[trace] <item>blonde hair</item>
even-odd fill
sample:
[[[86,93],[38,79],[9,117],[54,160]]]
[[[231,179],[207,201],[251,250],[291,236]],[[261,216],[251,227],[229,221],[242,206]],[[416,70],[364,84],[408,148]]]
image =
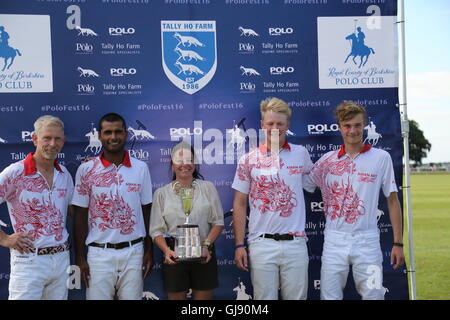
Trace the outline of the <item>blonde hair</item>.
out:
[[[39,135],[40,130],[45,126],[55,126],[60,127],[64,132],[64,123],[57,117],[56,117],[49,115],[45,115],[40,117],[35,121],[34,126],[35,134]]]
[[[352,101],[342,101],[336,108],[334,112],[334,115],[339,126],[340,122],[349,120],[353,118],[357,115],[359,114],[363,114],[364,119],[364,123],[366,123],[366,111],[364,107],[363,106]]]
[[[271,97],[261,101],[260,105],[261,119],[264,119],[264,117],[267,111],[273,111],[271,112],[286,114],[288,120],[290,120],[292,113],[292,111],[288,104],[284,101],[278,98],[272,97]]]

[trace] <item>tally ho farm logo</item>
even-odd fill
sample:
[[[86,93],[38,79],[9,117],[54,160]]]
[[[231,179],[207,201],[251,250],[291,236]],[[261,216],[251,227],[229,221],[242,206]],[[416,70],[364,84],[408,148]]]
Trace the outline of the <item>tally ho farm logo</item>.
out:
[[[0,14],[0,93],[23,93],[46,92],[53,92],[52,67],[50,20],[50,16],[46,15],[30,15]]]
[[[214,76],[217,66],[216,24],[215,21],[161,21],[162,57],[163,68],[166,75],[173,84],[183,91],[189,94],[193,94],[205,87]]]
[[[369,88],[398,87],[398,64],[397,41],[397,29],[394,16],[379,16],[380,24],[375,27],[369,23],[371,17],[317,17],[318,38],[319,88],[324,89]]]

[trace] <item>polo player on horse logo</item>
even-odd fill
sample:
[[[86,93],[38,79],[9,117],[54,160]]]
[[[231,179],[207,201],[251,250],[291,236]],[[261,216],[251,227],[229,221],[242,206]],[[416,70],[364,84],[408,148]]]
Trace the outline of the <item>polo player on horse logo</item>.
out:
[[[21,56],[22,55],[19,50],[14,48],[10,47],[8,42],[9,38],[9,35],[5,30],[4,26],[0,26],[0,55],[4,60],[4,65],[2,71],[5,71],[5,69],[9,69],[13,63],[16,56],[17,55]],[[10,60],[9,65],[8,62],[9,58]]]
[[[344,38],[351,41],[351,50],[344,62],[345,64],[351,55],[353,58],[353,62],[357,65],[355,58],[359,56],[360,58],[360,63],[358,67],[359,69],[366,64],[368,60],[370,53],[375,54],[375,51],[371,48],[367,47],[364,42],[365,40],[365,35],[361,28],[362,27],[358,27],[356,31]]]

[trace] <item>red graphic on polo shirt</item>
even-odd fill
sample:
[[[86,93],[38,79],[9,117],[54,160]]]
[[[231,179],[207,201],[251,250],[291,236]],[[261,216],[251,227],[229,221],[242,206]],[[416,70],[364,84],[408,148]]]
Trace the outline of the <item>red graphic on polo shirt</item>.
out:
[[[254,183],[250,192],[251,205],[256,208],[263,214],[270,212],[278,213],[282,217],[289,217],[292,213],[293,208],[297,206],[297,201],[295,198],[295,194],[285,183],[279,176],[263,176],[254,178]]]
[[[335,152],[323,161],[313,170],[312,177],[315,182],[321,189],[324,205],[324,211],[326,216],[333,220],[340,218],[344,218],[346,223],[352,224],[355,223],[360,216],[365,214],[364,202],[360,199],[358,195],[354,190],[350,182],[350,177],[345,177],[344,174],[354,173],[356,169],[354,164],[350,158],[346,157],[341,160],[333,161],[336,157],[337,152]],[[340,181],[327,182],[327,178],[329,175],[333,175],[341,177]]]
[[[14,202],[15,199],[17,199],[21,192],[24,191],[40,193],[47,189],[48,189],[48,185],[41,176],[34,177],[26,176],[23,172],[8,178],[4,182],[4,184],[0,185],[0,195],[10,202]]]
[[[60,241],[63,237],[63,217],[60,211],[51,200],[50,195],[48,201],[36,197],[31,197],[27,199],[19,199],[22,192],[28,192],[41,193],[49,187],[43,177],[39,176],[35,177],[25,176],[23,172],[8,178],[0,187],[0,195],[6,199],[11,205],[11,215],[15,222],[14,227],[15,232],[28,234],[33,240],[37,240],[44,236],[54,236],[56,241]]]
[[[27,233],[33,240],[37,240],[42,236],[54,236],[56,241],[62,240],[64,228],[63,225],[63,218],[61,212],[56,207],[49,197],[49,201],[41,201],[36,198],[29,199],[25,201],[16,201],[12,208],[11,215],[15,221],[14,228],[17,233]]]
[[[120,229],[120,234],[124,235],[133,233],[136,222],[134,219],[134,211],[125,201],[120,195],[113,195],[111,191],[109,196],[105,193],[94,195],[91,200],[90,207],[89,222],[92,227],[97,227],[102,232],[108,229]]]
[[[76,185],[77,191],[80,195],[90,195],[91,189],[93,187],[99,187],[110,188],[113,184],[120,185],[124,181],[121,175],[117,174],[116,170],[113,169],[105,171],[99,166],[103,166],[98,158],[92,161],[94,161],[93,167],[87,171],[85,175],[81,175],[80,180],[80,184]],[[101,172],[95,172],[99,170]]]
[[[238,165],[237,169],[237,173],[240,180],[243,181],[250,182],[250,168],[247,162],[246,164]]]
[[[303,166],[288,166],[287,168],[289,171],[289,175],[291,175],[302,174],[303,172]]]
[[[323,196],[325,214],[332,220],[344,217],[346,223],[352,224],[357,221],[358,217],[365,214],[365,208],[361,199],[360,201],[358,194],[353,189],[348,180],[347,183],[342,182],[340,185],[336,180],[335,182],[328,184],[326,188],[322,189],[322,198]]]
[[[375,182],[377,175],[373,174],[363,173],[358,173],[358,182],[372,183]]]
[[[250,182],[251,178],[250,172],[253,168],[257,169],[270,170],[274,168],[278,170],[283,168],[285,165],[282,159],[277,156],[279,155],[263,155],[259,153],[252,153],[245,159],[245,163],[238,165],[237,169],[237,173],[240,180]]]

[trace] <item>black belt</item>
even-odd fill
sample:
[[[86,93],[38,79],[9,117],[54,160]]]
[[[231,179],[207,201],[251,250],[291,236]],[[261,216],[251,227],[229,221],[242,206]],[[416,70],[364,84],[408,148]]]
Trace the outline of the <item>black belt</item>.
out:
[[[260,236],[264,238],[269,238],[275,240],[275,241],[286,240],[294,240],[295,237],[291,234],[281,234],[275,233],[277,234],[264,234]]]
[[[101,244],[93,242],[88,244],[90,246],[104,248],[117,249],[121,249],[132,246],[133,245],[142,241],[143,240],[142,236],[141,238],[135,239],[135,240],[117,243],[107,243]]]

